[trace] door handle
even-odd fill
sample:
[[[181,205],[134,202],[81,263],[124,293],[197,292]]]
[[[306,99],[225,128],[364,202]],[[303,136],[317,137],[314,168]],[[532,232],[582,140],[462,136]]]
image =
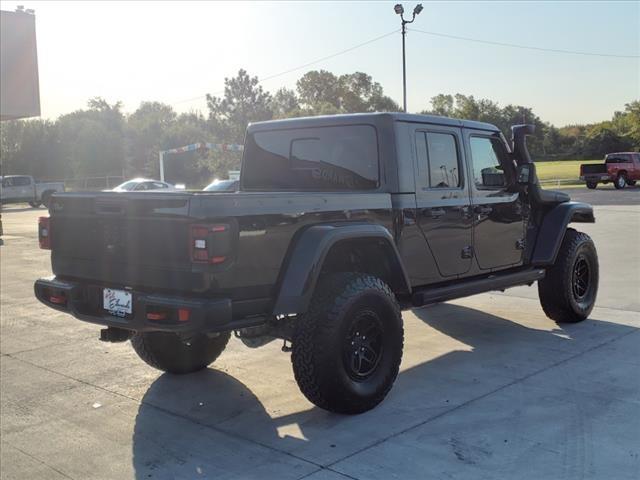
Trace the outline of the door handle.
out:
[[[477,207],[476,208],[476,213],[487,215],[491,213],[493,209],[489,206],[479,206]]]
[[[443,209],[431,209],[430,212],[432,218],[437,218],[441,217],[445,215],[445,210]]]
[[[466,219],[472,218],[473,215],[472,214],[471,207],[469,206],[464,206],[460,208],[460,209],[462,217]]]

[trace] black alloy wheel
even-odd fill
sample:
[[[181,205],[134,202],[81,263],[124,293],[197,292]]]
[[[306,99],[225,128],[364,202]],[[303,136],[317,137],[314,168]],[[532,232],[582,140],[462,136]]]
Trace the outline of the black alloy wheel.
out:
[[[594,243],[588,235],[570,228],[566,232],[554,265],[546,270],[545,277],[538,282],[538,287],[541,304],[547,316],[559,323],[574,323],[582,321],[588,317],[595,305],[599,280],[599,269],[597,253]]]
[[[572,280],[574,298],[578,301],[583,300],[589,289],[590,272],[588,260],[581,254],[576,260],[575,264],[574,264]]]
[[[382,336],[383,332],[382,323],[377,313],[372,310],[361,310],[353,320],[344,344],[343,355],[344,364],[349,377],[356,381],[364,380],[374,373],[378,365],[383,353],[384,344]]]
[[[403,340],[403,329],[400,308],[394,293],[384,281],[371,275],[353,272],[329,274],[320,280],[308,309],[297,318],[292,341],[292,364],[296,380],[303,394],[318,407],[337,413],[350,414],[362,413],[373,408],[381,402],[390,390],[397,375],[402,356]]]

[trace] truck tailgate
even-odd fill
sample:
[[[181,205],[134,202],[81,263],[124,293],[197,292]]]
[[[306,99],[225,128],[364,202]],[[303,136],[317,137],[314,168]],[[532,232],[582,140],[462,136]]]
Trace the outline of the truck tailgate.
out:
[[[603,163],[599,164],[581,164],[581,175],[586,175],[607,174],[607,169],[606,164]]]
[[[52,265],[54,273],[58,276],[84,279],[135,287],[143,285],[152,288],[191,291],[205,288],[203,275],[193,271],[189,249],[189,211],[191,194],[119,193],[94,193],[90,194],[68,194],[56,195],[51,210]]]

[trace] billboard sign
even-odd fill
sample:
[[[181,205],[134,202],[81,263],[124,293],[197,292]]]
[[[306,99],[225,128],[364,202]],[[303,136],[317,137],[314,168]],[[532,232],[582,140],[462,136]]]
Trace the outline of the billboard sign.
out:
[[[1,120],[6,120],[31,117],[40,115],[40,103],[38,69],[35,24],[35,16],[22,10],[14,12],[0,11],[0,114]]]

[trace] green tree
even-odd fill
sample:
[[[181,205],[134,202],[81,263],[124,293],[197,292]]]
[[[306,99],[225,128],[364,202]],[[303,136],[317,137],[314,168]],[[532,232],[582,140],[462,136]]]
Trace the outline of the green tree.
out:
[[[165,160],[165,174],[168,182],[185,182],[192,186],[203,187],[208,184],[211,176],[207,160],[209,152],[205,151],[196,151],[170,155]],[[185,145],[210,141],[212,137],[207,121],[200,113],[186,113],[180,115],[164,133],[161,144],[164,150]],[[157,160],[153,165],[157,169]]]
[[[464,95],[459,93],[454,96],[441,94],[431,98],[432,109],[421,113],[447,116],[457,118],[484,122],[496,125],[508,140],[511,136],[510,129],[512,125],[526,123],[536,125],[536,131],[533,137],[529,139],[528,144],[529,150],[532,156],[542,156],[546,153],[544,139],[548,126],[529,108],[521,106],[511,105],[501,107],[495,102],[489,99],[477,99],[472,95]]]
[[[332,73],[324,70],[306,72],[297,82],[297,89],[303,114],[316,115],[320,112],[327,113],[353,113],[383,111],[399,111],[399,105],[389,97],[384,95],[383,88],[378,82],[374,82],[371,76],[362,72],[357,72],[342,75],[338,77]]]
[[[384,95],[382,86],[378,82],[374,82],[371,76],[362,72],[354,72],[356,73],[343,75],[338,78],[339,96],[339,106],[344,112],[353,113],[381,111],[398,111],[399,107],[391,98]]]
[[[3,174],[29,174],[39,179],[62,179],[72,176],[72,172],[65,163],[62,154],[57,123],[47,120],[36,119],[4,122],[0,130],[0,148]]]
[[[631,150],[631,143],[626,137],[619,134],[615,129],[612,122],[602,122],[591,127],[587,130],[584,154],[590,157],[599,157],[612,152]]]
[[[636,100],[624,105],[626,106],[623,112],[616,111],[611,121],[612,126],[618,135],[623,138],[635,148],[635,149],[640,150],[640,100]]]
[[[168,146],[164,140],[167,132],[176,122],[177,115],[171,106],[158,102],[142,102],[138,108],[128,117],[126,132],[127,158],[127,177],[140,175],[151,176],[159,176],[158,167],[158,150],[180,146],[175,144]]]
[[[314,71],[306,72],[297,82],[296,87],[300,102],[303,108],[313,110],[317,105],[326,104],[331,105],[339,110],[341,107],[341,87],[339,79],[332,73],[325,70]]]
[[[294,91],[283,87],[276,91],[272,99],[271,106],[274,118],[286,118],[291,116],[291,113],[299,110],[300,106],[298,99]]]
[[[225,143],[242,144],[247,125],[252,122],[268,120],[274,117],[271,105],[271,95],[263,90],[259,83],[258,78],[249,76],[245,70],[241,69],[236,77],[225,78],[225,92],[223,97],[217,97],[207,94],[207,104],[209,112],[209,122],[213,137],[217,143]],[[210,171],[219,176],[226,176],[227,171],[240,168],[241,155],[237,152],[219,152],[211,151],[207,158]]]
[[[269,120],[274,116],[271,107],[271,95],[263,90],[259,83],[258,78],[249,76],[245,70],[240,69],[236,77],[225,78],[225,91],[223,97],[217,97],[207,94],[207,105],[209,112],[209,121],[215,134],[219,140],[225,143],[241,143],[244,137],[245,129],[250,122]]]
[[[65,164],[70,165],[76,177],[122,175],[124,164],[124,116],[121,111],[121,106],[120,102],[110,105],[100,97],[89,100],[89,108],[85,110],[80,110],[63,116],[58,119],[59,135]]]
[[[440,116],[451,117],[455,116],[454,109],[454,99],[452,95],[448,94],[440,94],[431,98],[431,103],[432,107],[430,111],[426,111],[422,113],[429,113]]]

